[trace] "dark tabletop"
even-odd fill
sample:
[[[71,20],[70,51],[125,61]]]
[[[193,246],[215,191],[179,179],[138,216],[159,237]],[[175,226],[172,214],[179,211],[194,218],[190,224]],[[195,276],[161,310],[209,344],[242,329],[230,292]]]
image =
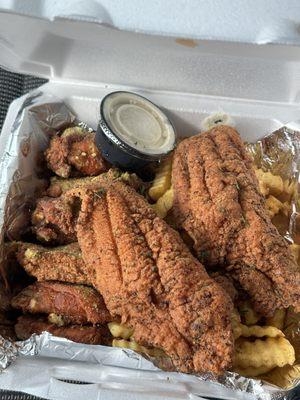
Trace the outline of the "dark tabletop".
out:
[[[15,98],[19,97],[33,89],[41,85],[46,82],[46,80],[30,76],[18,74],[6,71],[0,68],[0,130],[1,130],[8,108],[10,104]]]

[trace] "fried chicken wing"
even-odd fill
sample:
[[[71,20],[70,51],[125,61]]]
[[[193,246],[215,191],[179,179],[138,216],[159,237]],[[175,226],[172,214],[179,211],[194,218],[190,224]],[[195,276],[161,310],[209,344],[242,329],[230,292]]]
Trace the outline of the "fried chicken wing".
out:
[[[102,183],[119,180],[139,191],[143,191],[144,184],[140,178],[135,174],[123,173],[117,169],[112,169],[104,174],[93,177],[67,179],[53,178],[47,193],[52,197],[45,196],[37,200],[36,207],[32,214],[32,218],[33,230],[41,242],[49,244],[64,244],[71,243],[76,241],[76,234],[74,229],[76,222],[78,205],[75,199],[64,195],[68,190],[76,188],[81,188],[93,190],[97,190],[101,187]]]
[[[39,281],[50,280],[89,285],[89,281],[86,272],[86,267],[82,258],[80,249],[78,243],[74,243],[64,246],[49,248],[30,243],[19,242],[18,244],[17,257],[18,261],[28,274],[35,277]]]
[[[172,181],[174,193],[173,214],[179,230],[193,240],[193,247],[196,255],[208,267],[221,265],[240,285],[249,295],[257,312],[264,316],[271,316],[276,309],[293,305],[300,311],[300,274],[286,243],[272,224],[265,207],[264,200],[258,189],[258,183],[252,165],[251,159],[247,156],[244,145],[238,133],[233,128],[226,126],[218,126],[212,130],[185,140],[180,143],[174,155]]]
[[[36,234],[38,239],[43,243],[66,244],[71,243],[76,241],[76,236],[74,228],[74,215],[76,215],[76,204],[72,201],[68,201],[62,197],[57,198],[43,197],[37,200],[36,207],[32,215],[33,230]]]
[[[142,180],[134,173],[123,173],[119,170],[115,168],[111,168],[107,173],[103,173],[99,175],[91,177],[73,178],[66,179],[57,177],[52,177],[50,181],[50,185],[47,191],[47,195],[51,197],[58,197],[67,191],[72,189],[79,188],[83,188],[87,189],[96,190],[100,189],[103,181],[120,180],[126,183],[138,191],[142,189],[144,184]]]
[[[45,317],[36,318],[35,316],[24,315],[19,317],[15,327],[15,331],[19,340],[26,340],[33,334],[40,334],[45,331],[59,337],[63,337],[78,343],[91,344],[111,344],[111,335],[106,325],[98,326],[92,326],[84,325],[86,326],[77,325],[59,326],[49,323]]]
[[[33,313],[54,314],[59,315],[63,323],[84,324],[88,323],[97,324],[101,324],[112,320],[101,295],[93,288],[81,285],[76,285],[54,282],[38,282],[23,289],[18,295],[13,298],[11,303],[14,308],[20,309],[25,313]]]
[[[122,322],[134,328],[134,339],[143,345],[161,348],[170,356],[178,370],[187,371],[220,373],[231,365],[233,350],[233,339],[231,323],[232,302],[229,297],[215,281],[208,276],[204,268],[191,254],[177,233],[158,217],[145,200],[129,187],[118,181],[104,184],[101,190],[95,193],[89,191],[75,190],[68,193],[70,197],[77,196],[82,200],[77,227],[77,234],[83,257],[94,286],[102,295],[110,313],[115,317],[121,317]]]
[[[46,160],[50,169],[59,176],[66,178],[70,176],[73,169],[82,175],[89,176],[97,175],[108,170],[107,162],[103,158],[95,143],[95,134],[93,133],[84,132],[80,127],[75,127],[66,129],[60,136],[56,135],[51,139],[49,147],[45,152]]]

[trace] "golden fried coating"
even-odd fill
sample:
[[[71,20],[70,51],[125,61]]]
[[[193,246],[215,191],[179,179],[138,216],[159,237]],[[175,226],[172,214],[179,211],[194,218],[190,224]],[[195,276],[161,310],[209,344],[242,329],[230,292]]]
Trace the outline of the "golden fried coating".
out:
[[[12,300],[12,306],[17,309],[21,309],[25,313],[31,313],[54,314],[59,315],[64,323],[84,324],[88,323],[97,324],[101,324],[112,320],[101,295],[93,288],[81,285],[73,285],[64,283],[52,282],[37,282],[25,288],[16,296]]]
[[[72,189],[79,188],[83,188],[87,189],[96,190],[100,189],[103,181],[110,180],[120,180],[132,187],[138,191],[143,188],[144,183],[142,181],[136,174],[127,172],[123,173],[119,170],[115,168],[111,168],[107,173],[103,173],[99,175],[91,177],[75,178],[71,178],[67,179],[56,177],[52,177],[50,181],[50,185],[47,191],[47,195],[51,197],[58,197],[67,191]]]
[[[213,274],[212,277],[223,289],[230,297],[234,303],[237,298],[238,296],[238,292],[233,283],[230,277],[224,275],[218,274]]]
[[[76,223],[78,205],[74,198],[64,197],[64,193],[71,189],[80,188],[94,190],[98,190],[103,183],[115,180],[119,180],[139,191],[143,191],[144,184],[140,178],[135,174],[123,173],[116,169],[111,169],[109,172],[95,177],[65,179],[57,178],[53,178],[47,192],[51,197],[46,196],[37,200],[36,207],[32,214],[33,231],[41,242],[48,244],[67,244],[77,241],[74,227]]]
[[[111,343],[111,335],[106,325],[99,326],[79,325],[59,326],[49,323],[44,317],[37,318],[34,316],[25,315],[19,317],[16,325],[15,326],[15,331],[19,340],[26,340],[33,334],[40,334],[45,331],[59,337],[63,337],[78,343],[91,344],[107,344]]]
[[[77,234],[83,257],[93,284],[102,295],[110,313],[115,317],[121,317],[123,323],[134,329],[134,339],[142,345],[161,348],[170,356],[178,370],[185,371],[221,373],[229,367],[232,361],[233,349],[233,336],[231,324],[231,317],[233,306],[229,297],[215,281],[208,276],[203,267],[191,254],[177,233],[155,214],[147,202],[132,189],[120,182],[112,182],[104,185],[101,190],[95,193],[89,191],[75,190],[65,194],[72,197],[77,196],[82,202],[77,225]]]
[[[108,169],[106,161],[103,158],[95,143],[95,134],[85,132],[77,127],[67,129],[61,136],[55,135],[50,141],[49,148],[45,151],[45,155],[48,166],[54,173],[64,178],[68,178],[72,174],[72,170],[78,171],[82,176],[93,176],[104,172]]]
[[[227,126],[219,126],[209,131],[185,140],[180,143],[174,154],[172,182],[174,193],[174,201],[173,212],[178,229],[192,237],[194,250],[197,256],[207,267],[221,265],[240,286],[249,294],[256,311],[265,316],[271,316],[275,310],[293,305],[300,311],[300,274],[284,239],[272,224],[266,210],[264,200],[258,189],[258,183],[252,165],[252,161],[247,155],[242,141],[236,130]]]
[[[61,197],[57,198],[43,197],[37,200],[36,207],[32,215],[33,230],[40,241],[44,243],[57,244],[68,244],[76,241],[76,236],[74,228],[74,217],[76,206],[73,201],[67,201]]]
[[[17,257],[18,261],[28,274],[35,277],[39,281],[49,280],[58,281],[81,284],[90,284],[86,275],[86,269],[78,243],[74,243],[64,246],[49,248],[30,243],[19,242],[18,245]]]

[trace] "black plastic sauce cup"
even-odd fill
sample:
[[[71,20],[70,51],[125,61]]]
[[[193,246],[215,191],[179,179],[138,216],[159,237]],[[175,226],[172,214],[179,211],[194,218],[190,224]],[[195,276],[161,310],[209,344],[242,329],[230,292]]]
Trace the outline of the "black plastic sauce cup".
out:
[[[158,163],[174,149],[176,141],[176,137],[175,130],[170,120],[161,109],[147,99],[134,93],[122,91],[116,91],[118,92],[113,92],[104,97],[100,106],[100,120],[97,128],[96,141],[97,146],[101,149],[102,154],[104,158],[116,167],[130,171],[138,172],[149,164]],[[170,144],[166,152],[159,152],[155,154],[152,152],[147,154],[147,150],[141,151],[122,139],[120,136],[105,117],[105,112],[104,108],[107,107],[107,102],[113,95],[115,100],[119,96],[128,97],[128,107],[136,107],[130,103],[136,100],[139,102],[138,108],[143,103],[149,107],[151,107],[151,112],[157,112],[157,118],[160,117],[160,125],[166,120],[166,125],[165,126],[171,136],[169,140]]]

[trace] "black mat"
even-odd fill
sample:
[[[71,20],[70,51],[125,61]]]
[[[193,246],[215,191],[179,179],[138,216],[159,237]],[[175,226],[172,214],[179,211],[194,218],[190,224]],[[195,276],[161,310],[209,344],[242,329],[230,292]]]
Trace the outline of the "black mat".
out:
[[[0,68],[0,130],[1,130],[8,108],[10,104],[15,98],[19,97],[33,89],[48,81],[38,78],[9,72]]]
[[[17,392],[5,391],[0,389],[0,400],[46,400],[39,397],[31,396],[31,395],[19,392]]]

